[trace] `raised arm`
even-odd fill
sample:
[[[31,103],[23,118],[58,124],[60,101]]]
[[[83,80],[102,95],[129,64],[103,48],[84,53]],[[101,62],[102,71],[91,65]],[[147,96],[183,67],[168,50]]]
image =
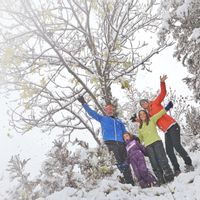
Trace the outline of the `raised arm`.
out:
[[[103,116],[104,115],[101,115],[95,111],[90,108],[86,102],[84,105],[83,103],[83,107],[88,114],[94,119],[100,122],[102,120]]]
[[[83,96],[80,96],[77,100],[81,103],[86,112],[94,119],[100,122],[102,120],[103,116],[103,115],[98,114],[98,113],[90,108],[86,102]]]
[[[166,89],[165,80],[167,79],[167,75],[162,75],[164,76],[160,76],[160,93],[154,101],[154,103],[159,104],[163,101],[166,95]]]
[[[160,119],[165,113],[166,115],[166,111],[167,110],[163,109],[156,114],[151,117],[151,118],[154,122],[155,124],[159,118]]]

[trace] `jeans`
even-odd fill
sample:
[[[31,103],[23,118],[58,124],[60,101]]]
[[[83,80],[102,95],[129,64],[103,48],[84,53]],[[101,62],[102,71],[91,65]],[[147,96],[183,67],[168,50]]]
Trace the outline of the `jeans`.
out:
[[[147,152],[152,168],[158,180],[158,181],[163,182],[163,175],[166,176],[172,176],[172,174],[173,174],[168,162],[162,141],[157,141],[151,144],[146,147]]]
[[[180,127],[177,123],[168,129],[165,135],[165,141],[166,151],[169,158],[173,166],[174,170],[180,170],[179,167],[179,165],[176,156],[174,152],[174,148],[176,150],[183,159],[186,165],[192,165],[192,161],[188,154],[181,144],[180,133]]]

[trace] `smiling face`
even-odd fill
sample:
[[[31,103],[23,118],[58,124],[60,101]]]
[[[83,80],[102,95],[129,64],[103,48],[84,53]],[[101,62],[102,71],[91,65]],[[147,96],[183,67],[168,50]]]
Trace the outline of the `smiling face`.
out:
[[[105,114],[108,116],[113,116],[114,114],[114,109],[112,105],[110,104],[109,104],[105,106],[104,111],[105,109]]]
[[[141,121],[145,122],[147,119],[147,113],[144,111],[140,111],[139,113],[139,117]]]

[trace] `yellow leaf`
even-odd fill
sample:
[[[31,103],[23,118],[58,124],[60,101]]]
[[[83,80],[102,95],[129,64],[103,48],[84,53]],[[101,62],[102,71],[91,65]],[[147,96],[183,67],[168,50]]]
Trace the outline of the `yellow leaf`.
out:
[[[121,82],[121,88],[124,89],[129,89],[130,87],[128,80],[125,80]]]
[[[15,52],[13,48],[9,47],[8,47],[4,50],[4,54],[2,56],[1,61],[4,66],[8,66],[12,64],[13,59],[14,55]]]

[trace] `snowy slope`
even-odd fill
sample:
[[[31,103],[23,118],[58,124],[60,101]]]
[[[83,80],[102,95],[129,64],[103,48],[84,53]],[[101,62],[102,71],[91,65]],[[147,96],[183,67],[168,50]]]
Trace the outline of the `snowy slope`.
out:
[[[102,180],[95,189],[88,192],[83,188],[79,190],[67,187],[62,190],[63,191],[56,192],[49,196],[45,198],[40,198],[36,200],[98,200],[145,200],[200,200],[199,188],[200,186],[200,151],[196,152],[190,153],[195,167],[195,171],[187,173],[182,172],[172,183],[169,183],[160,187],[155,187],[151,188],[143,189],[137,186],[133,186],[125,184],[121,184],[115,181],[115,177],[112,177],[108,180]],[[183,167],[184,166],[183,161],[179,159],[183,172]]]

